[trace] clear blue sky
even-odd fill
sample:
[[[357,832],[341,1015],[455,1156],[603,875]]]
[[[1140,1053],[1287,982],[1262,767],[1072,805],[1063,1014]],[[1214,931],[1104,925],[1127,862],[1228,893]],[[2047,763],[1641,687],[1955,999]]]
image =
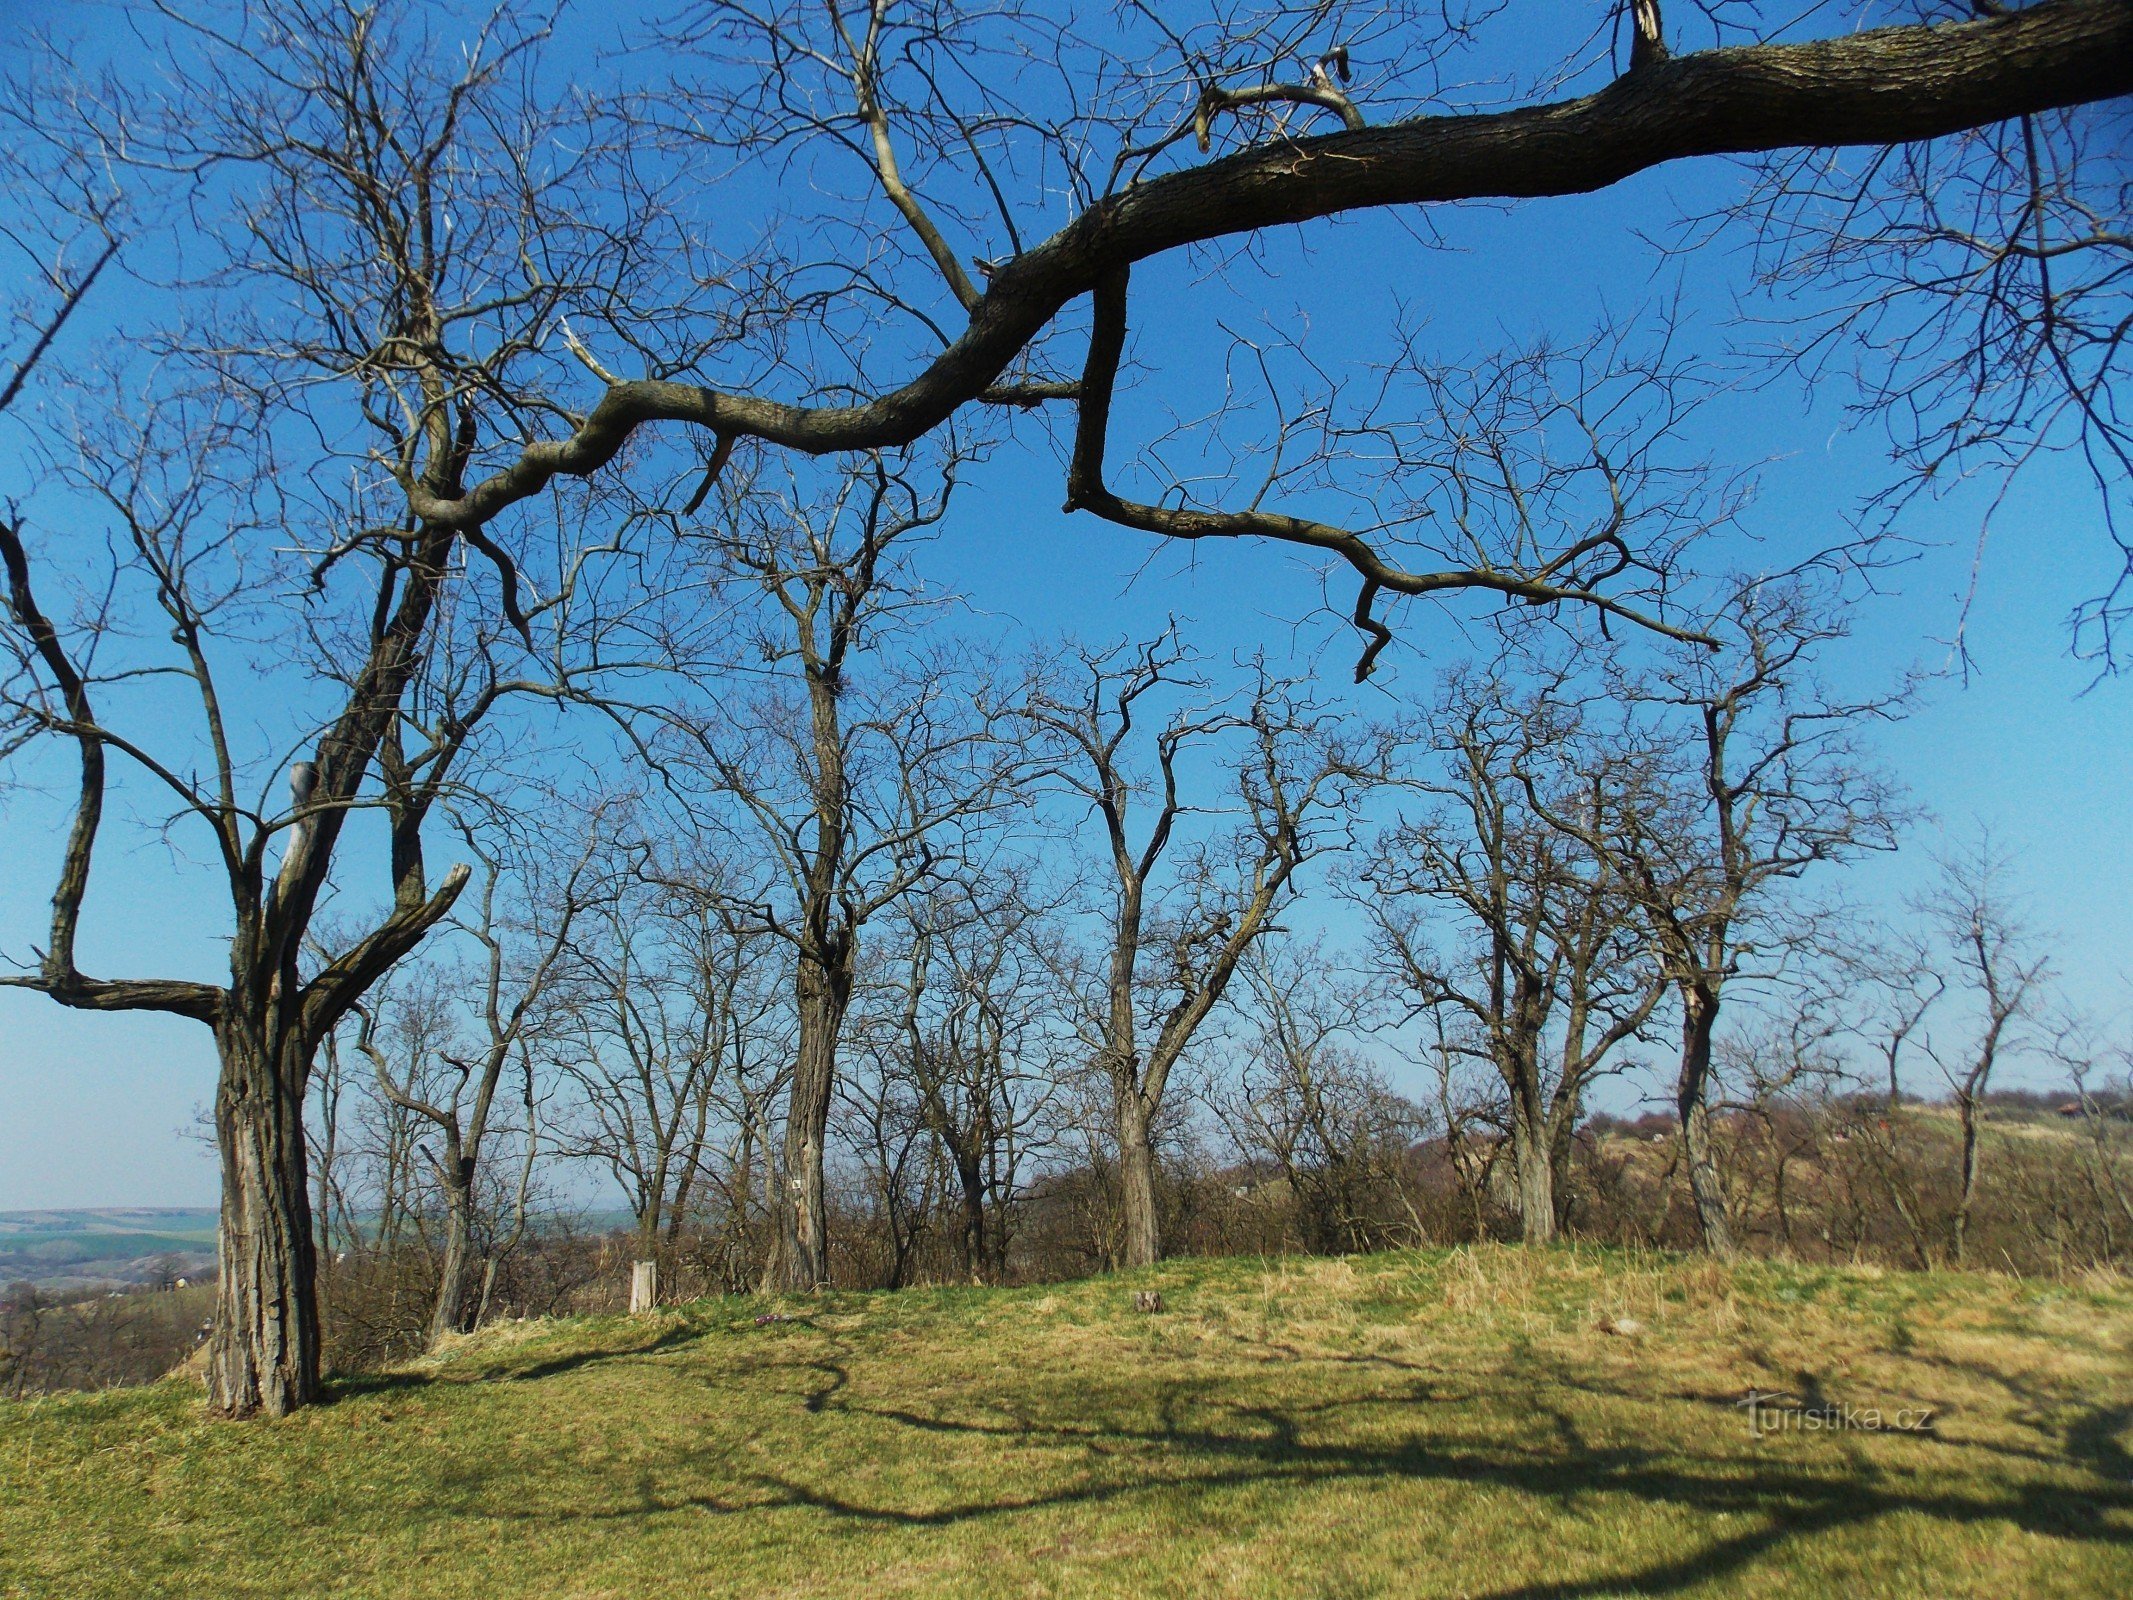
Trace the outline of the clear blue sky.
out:
[[[2102,682],[2069,656],[2065,616],[2110,573],[2092,492],[2074,472],[2048,463],[1997,516],[1967,634],[1976,669],[1966,684],[1944,683],[1880,748],[1932,817],[1905,851],[1848,879],[1854,897],[1894,906],[1917,882],[1937,830],[1986,823],[2015,854],[2036,923],[2057,933],[2069,996],[2101,1017],[2124,1010],[2133,934],[2124,863],[2133,859],[2128,683]],[[1693,339],[1715,351],[1725,343],[1745,274],[1739,260],[1713,251],[1667,260],[1638,234],[1725,194],[1736,177],[1714,166],[1651,174],[1608,194],[1459,217],[1451,230],[1460,252],[1424,251],[1385,219],[1274,240],[1262,269],[1211,285],[1176,261],[1137,274],[1136,300],[1175,308],[1135,348],[1185,414],[1211,402],[1224,346],[1218,322],[1308,318],[1315,351],[1364,359],[1399,305],[1424,309],[1446,353],[1549,326],[1574,337],[1606,307],[1623,312],[1679,292]],[[930,570],[985,612],[1041,637],[1069,630],[1100,638],[1156,626],[1171,611],[1192,619],[1208,649],[1312,650],[1334,637],[1328,673],[1344,679],[1353,647],[1321,612],[1312,568],[1274,550],[1155,548],[1144,537],[1059,513],[1060,475],[1036,431],[981,473],[928,558]],[[0,1209],[118,1204],[212,1204],[215,1164],[190,1125],[212,1093],[212,1055],[203,1029],[163,1018],[73,1015],[32,994],[0,991]],[[1729,400],[1710,417],[1709,450],[1722,461],[1768,463],[1750,524],[1776,554],[1826,545],[1882,474],[1882,441],[1843,424],[1840,390],[1810,395],[1782,382]],[[224,922],[214,886],[113,830],[87,920],[84,966],[113,974],[215,975]],[[1981,506],[1960,496],[1913,517],[1908,531],[1939,546],[1900,577],[1900,591],[1866,609],[1840,672],[1861,687],[1888,681],[1912,664],[1941,665],[1967,582]],[[60,817],[51,795],[0,793],[0,952],[19,958],[41,935]],[[1457,620],[1476,611],[1459,603],[1405,613],[1392,681],[1415,684],[1461,649]],[[1121,408],[1120,441],[1159,423],[1153,395]]]

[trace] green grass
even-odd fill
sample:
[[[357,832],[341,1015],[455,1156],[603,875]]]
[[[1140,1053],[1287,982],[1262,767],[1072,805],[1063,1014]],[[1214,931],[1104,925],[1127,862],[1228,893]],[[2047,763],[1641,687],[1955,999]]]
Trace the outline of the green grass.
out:
[[[758,1302],[712,1302],[646,1319],[598,1318],[504,1327],[405,1372],[338,1385],[335,1402],[279,1424],[210,1423],[188,1382],[0,1409],[0,1594],[242,1596],[1151,1595],[1798,1596],[2107,1596],[2133,1593],[2133,1296],[2122,1287],[1711,1263],[1609,1252],[1488,1248],[1314,1262],[1185,1262],[1113,1280],[1014,1291],[932,1290],[784,1302],[794,1320],[757,1326]],[[1750,1384],[1863,1405],[1936,1407],[1932,1433],[1784,1433],[1757,1440],[1731,1401]],[[1161,1288],[1164,1313],[1131,1312],[1135,1287]]]

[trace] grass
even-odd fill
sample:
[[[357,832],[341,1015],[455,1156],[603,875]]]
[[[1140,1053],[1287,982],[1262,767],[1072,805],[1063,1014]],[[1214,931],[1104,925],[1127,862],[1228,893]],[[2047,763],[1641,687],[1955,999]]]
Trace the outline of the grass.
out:
[[[401,1372],[338,1385],[335,1402],[275,1425],[211,1423],[187,1381],[0,1409],[0,1594],[252,1596],[1041,1595],[1590,1597],[1644,1595],[2088,1597],[2133,1592],[2133,1298],[2123,1286],[1713,1263],[1615,1252],[1489,1248],[1322,1261],[1195,1261],[1084,1284],[1017,1290],[942,1289],[784,1301],[786,1320],[757,1324],[760,1302],[713,1301],[662,1314],[509,1325]],[[1931,1432],[1751,1432],[1734,1399],[1749,1385],[1854,1405],[1935,1408]],[[1140,1287],[1164,1293],[1162,1314],[1130,1311]]]

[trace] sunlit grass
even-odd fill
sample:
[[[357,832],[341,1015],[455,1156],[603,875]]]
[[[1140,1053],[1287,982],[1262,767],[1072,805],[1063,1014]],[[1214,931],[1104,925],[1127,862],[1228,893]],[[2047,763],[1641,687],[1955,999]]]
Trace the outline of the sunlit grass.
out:
[[[663,1315],[518,1325],[483,1334],[442,1360],[339,1387],[337,1402],[279,1424],[213,1424],[186,1383],[0,1409],[0,1593],[19,1595],[1339,1595],[1603,1596],[1637,1594],[2105,1596],[2133,1591],[2133,1297],[2123,1287],[1702,1262],[1613,1252],[1487,1248],[1326,1261],[1188,1261],[1124,1278],[1024,1290],[927,1290],[782,1303],[794,1320],[757,1324],[760,1301],[709,1302]],[[1752,1435],[1734,1399],[1750,1385],[1860,1406],[1935,1408],[1933,1432]],[[1132,1312],[1133,1288],[1163,1292],[1162,1314]]]

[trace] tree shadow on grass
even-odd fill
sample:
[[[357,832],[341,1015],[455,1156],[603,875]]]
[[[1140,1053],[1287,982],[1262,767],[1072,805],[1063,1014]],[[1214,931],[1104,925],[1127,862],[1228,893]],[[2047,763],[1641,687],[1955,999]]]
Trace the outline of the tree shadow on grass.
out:
[[[574,1510],[485,1506],[484,1486],[471,1483],[463,1514],[617,1521],[689,1511],[728,1515],[803,1508],[856,1526],[917,1529],[981,1526],[1053,1510],[1280,1485],[1297,1487],[1393,1480],[1513,1491],[1590,1519],[1592,1496],[1753,1524],[1683,1551],[1678,1542],[1653,1559],[1607,1572],[1475,1591],[1488,1600],[1595,1600],[1612,1595],[1666,1596],[1715,1580],[1751,1584],[1759,1564],[1781,1545],[1905,1515],[1956,1525],[2006,1524],[2031,1534],[2133,1552],[2133,1530],[2106,1514],[2133,1512],[2118,1435],[2133,1408],[2089,1406],[2064,1433],[2068,1453],[2057,1465],[2087,1465],[2109,1481],[2072,1490],[2058,1477],[1926,1487],[1859,1457],[1802,1456],[1776,1441],[1752,1458],[1692,1442],[1658,1447],[1597,1441],[1576,1415],[1549,1400],[1555,1384],[1544,1378],[1525,1395],[1529,1440],[1399,1438],[1355,1442],[1323,1437],[1345,1411],[1372,1418],[1395,1406],[1429,1405],[1433,1417],[1447,1414],[1421,1384],[1298,1403],[1220,1399],[1219,1386],[1183,1385],[1166,1395],[1149,1422],[1102,1416],[1099,1396],[1078,1393],[1067,1416],[1052,1406],[998,1404],[986,1418],[858,1401],[847,1389],[850,1373],[835,1359],[789,1362],[806,1380],[794,1398],[810,1419],[843,1416],[913,1434],[912,1456],[948,1459],[947,1441],[1048,1448],[1077,1459],[1092,1480],[1019,1494],[1009,1487],[944,1504],[872,1503],[839,1490],[833,1477],[730,1461],[730,1479],[702,1484],[702,1458],[678,1454],[648,1472],[622,1501]],[[1691,1399],[1720,1426],[1717,1396],[1651,1396],[1587,1379],[1569,1389],[1643,1405]],[[1949,1442],[1909,1435],[1873,1435],[1895,1450],[1942,1454]],[[647,1353],[663,1341],[590,1359]],[[1473,1419],[1493,1429],[1503,1418],[1484,1411]],[[692,1475],[700,1491],[674,1493]],[[1735,1414],[1723,1426],[1746,1428]]]
[[[1109,1451],[1132,1445],[1149,1469],[1125,1480],[920,1509],[867,1505],[789,1476],[756,1473],[753,1482],[776,1502],[882,1526],[937,1527],[1149,1495],[1284,1483],[1307,1486],[1387,1477],[1509,1490],[1569,1505],[1597,1493],[1691,1510],[1705,1517],[1753,1517],[1759,1524],[1649,1567],[1479,1591],[1486,1600],[1597,1600],[1608,1595],[1664,1596],[1717,1579],[1752,1580],[1754,1563],[1781,1544],[1901,1515],[1918,1515],[1946,1523],[2009,1523],[2027,1533],[2133,1549],[2133,1533],[2102,1521],[2107,1510],[2133,1510],[2133,1488],[2104,1485],[2070,1494],[2061,1483],[2019,1483],[1994,1491],[1915,1489],[1875,1474],[1844,1474],[1841,1463],[1780,1461],[1743,1475],[1739,1457],[1685,1458],[1681,1452],[1589,1444],[1569,1415],[1538,1403],[1533,1411],[1554,1449],[1476,1449],[1411,1440],[1394,1445],[1305,1441],[1301,1416],[1385,1402],[1381,1394],[1314,1406],[1230,1406],[1239,1427],[1186,1426],[1167,1414],[1150,1428],[1103,1423],[984,1423],[891,1407],[848,1410],[917,1431]],[[2128,1408],[2095,1408],[2068,1433],[2073,1452],[2106,1468]],[[1920,1433],[1920,1450],[1940,1444]]]
[[[627,1347],[579,1350],[545,1359],[498,1361],[492,1355],[477,1366],[462,1370],[409,1370],[341,1376],[330,1380],[326,1390],[327,1403],[376,1395],[425,1389],[435,1386],[540,1380],[608,1362],[652,1355],[695,1339],[699,1330],[684,1325],[668,1327],[653,1338]]]

